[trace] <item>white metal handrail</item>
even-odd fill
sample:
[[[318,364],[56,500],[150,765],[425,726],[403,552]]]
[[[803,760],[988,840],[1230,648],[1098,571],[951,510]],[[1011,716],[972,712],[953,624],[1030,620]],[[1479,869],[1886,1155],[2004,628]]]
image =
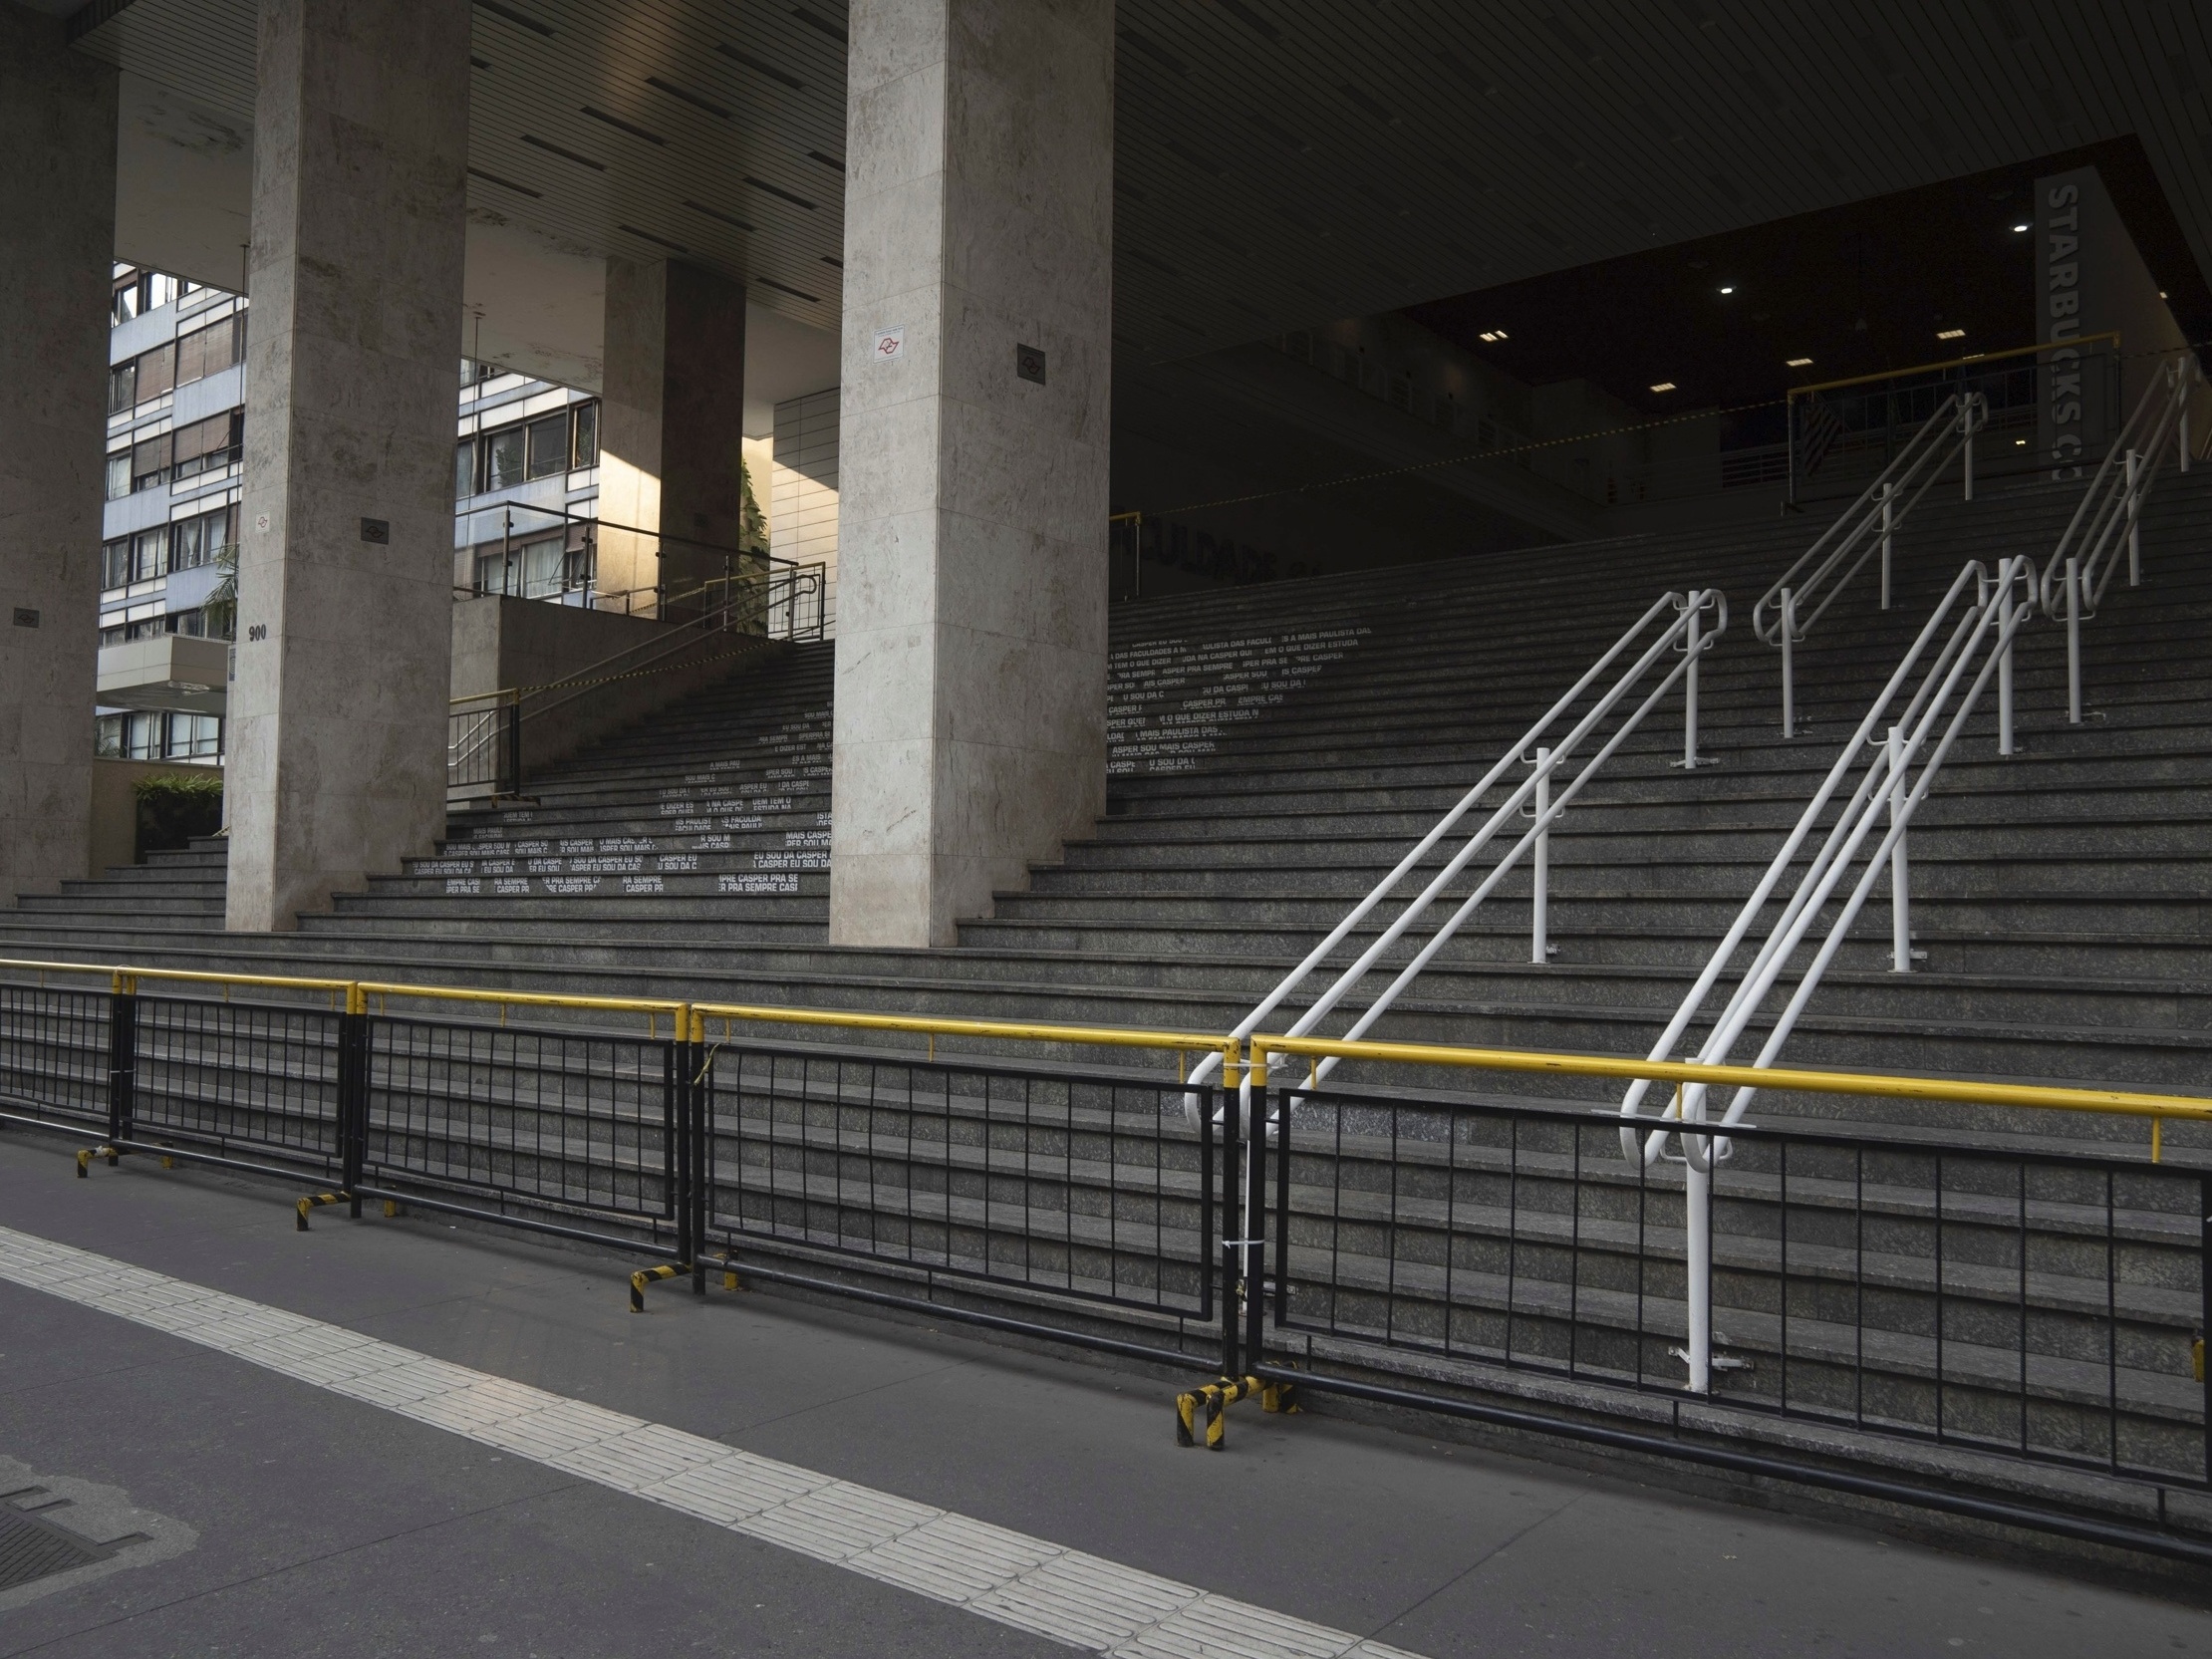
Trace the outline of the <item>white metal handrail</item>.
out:
[[[1695,1055],[1695,1064],[1725,1064],[1880,823],[1888,824],[1752,1065],[1771,1069],[1885,869],[1892,883],[1892,969],[1911,971],[1907,828],[1994,677],[1998,685],[2000,749],[2012,752],[2012,656],[2015,637],[2037,608],[2033,560],[2021,555],[2001,561],[1994,578],[1978,560],[1965,565],[1820,784],[1649,1055],[1667,1059],[1677,1047],[1860,756],[1871,750],[1866,768]],[[1710,1317],[1710,1186],[1712,1163],[1728,1157],[1728,1141],[1646,1129],[1653,1120],[1638,1110],[1651,1085],[1639,1079],[1623,1094],[1621,1152],[1631,1164],[1656,1162],[1672,1138],[1682,1142],[1688,1212],[1689,1342],[1684,1352],[1692,1392],[1708,1391],[1714,1366]],[[1663,1119],[1705,1123],[1705,1085],[1679,1088]],[[1739,1123],[1758,1091],[1739,1087],[1720,1122]],[[1889,711],[1933,646],[1932,659],[1898,714]]]
[[[1546,914],[1549,830],[1584,786],[1679,681],[1684,690],[1684,767],[1710,763],[1698,751],[1696,687],[1699,663],[1727,629],[1728,603],[1720,590],[1704,589],[1663,594],[1444,816],[1233,1031],[1243,1042],[1312,975],[1344,941],[1514,767],[1524,764],[1532,769],[1369,948],[1337,975],[1285,1034],[1306,1035],[1358,984],[1509,822],[1525,815],[1531,822],[1486,878],[1365,1011],[1347,1036],[1363,1036],[1522,857],[1533,850],[1536,869],[1530,955],[1539,964],[1550,954]],[[1680,657],[1562,790],[1553,787],[1590,733],[1670,655]],[[1563,736],[1550,736],[1580,698],[1641,642],[1642,650]],[[1201,1061],[1187,1079],[1194,1086],[1218,1070],[1222,1056],[1214,1052]],[[1196,1090],[1185,1094],[1185,1110],[1196,1126],[1200,1108]],[[1645,642],[1645,636],[1672,610],[1674,619]],[[1334,1068],[1332,1058],[1323,1062],[1316,1076]]]
[[[1885,611],[1891,606],[1893,541],[1899,526],[1956,455],[1961,461],[1963,499],[1974,499],[1974,436],[1990,418],[1987,399],[1979,393],[1948,394],[1921,427],[1851,504],[1755,604],[1752,621],[1757,638],[1782,652],[1783,733],[1795,737],[1794,650],[1871,558],[1879,554],[1879,605]]]
[[[2191,463],[2188,404],[2204,377],[2193,352],[2176,359],[2154,375],[2105,455],[2042,573],[2038,587],[2044,614],[2067,624],[2069,722],[2082,721],[2080,623],[2093,618],[2119,565],[2117,553],[2124,536],[2129,587],[2141,585],[2139,516],[2158,471],[2158,460],[2170,438],[2175,441],[2178,471],[2187,472]]]

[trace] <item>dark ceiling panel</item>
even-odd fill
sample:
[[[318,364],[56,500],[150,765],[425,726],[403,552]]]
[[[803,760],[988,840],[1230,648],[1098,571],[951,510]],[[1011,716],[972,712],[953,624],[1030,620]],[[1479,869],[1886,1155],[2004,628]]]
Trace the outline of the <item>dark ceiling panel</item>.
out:
[[[1816,8],[1750,0],[1119,0],[1116,335],[1126,349],[1169,358],[1740,230],[2133,135],[2196,266],[2212,268],[2212,119],[2207,113],[2206,7],[2163,0],[1832,0]],[[763,298],[817,325],[836,321],[843,179],[814,157],[844,155],[844,0],[503,0],[477,9],[472,201],[581,247],[652,256],[672,245],[764,289]],[[87,34],[84,46],[240,119],[251,118],[253,0],[138,0]],[[523,134],[603,162],[602,172],[522,142]],[[587,107],[666,138],[658,146],[584,113]]]

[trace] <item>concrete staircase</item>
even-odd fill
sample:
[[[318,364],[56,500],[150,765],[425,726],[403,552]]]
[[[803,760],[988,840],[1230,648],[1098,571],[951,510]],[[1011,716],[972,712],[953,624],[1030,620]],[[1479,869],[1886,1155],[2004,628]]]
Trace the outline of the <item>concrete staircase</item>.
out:
[[[439,850],[274,938],[220,934],[223,844],[212,840],[0,913],[0,955],[1221,1031],[1236,1021],[1656,595],[1669,587],[1722,586],[1736,620],[1705,670],[1702,748],[1719,766],[1682,772],[1679,702],[1658,713],[1553,835],[1550,962],[1529,963],[1526,877],[1509,884],[1377,1030],[1386,1037],[1618,1053],[1646,1050],[1847,734],[1962,560],[2049,549],[2077,497],[2036,486],[1920,507],[1901,538],[1895,610],[1855,589],[1797,658],[1804,735],[1780,737],[1778,661],[1750,633],[1750,605],[1818,529],[1802,521],[1575,546],[1117,609],[1108,818],[941,952],[845,950],[826,945],[831,646],[783,649],[546,776],[532,801],[458,815]],[[1917,971],[1890,971],[1886,903],[1872,905],[1785,1056],[1809,1065],[2203,1091],[2212,1025],[2205,920],[2212,883],[2212,475],[2164,479],[2144,519],[2146,586],[2115,593],[2086,631],[2091,723],[2065,725],[2063,632],[2039,620],[2020,646],[2020,756],[1996,755],[1993,715],[1980,718],[1913,830]],[[2201,1298],[2193,1218],[2123,1195],[2112,1315],[2089,1211],[1971,1203],[1930,1232],[1926,1191],[1799,1173],[1787,1204],[1752,1156],[1733,1178],[1736,1223],[1718,1250],[1723,1329],[1754,1366],[1726,1391],[1768,1398],[1782,1347],[1765,1244],[1776,1217],[1855,1208],[1885,1230],[1875,1265],[1799,1246],[1792,1363],[1853,1400],[1864,1364],[1897,1425],[2005,1440],[2019,1410],[2008,1356],[2018,1296],[2038,1308],[2037,1431],[2048,1444],[2100,1456],[2105,1388],[2116,1377],[2129,1456],[2185,1467],[2200,1420],[2187,1352]],[[1463,1332],[1439,1374],[1482,1384],[1509,1307],[1521,1360],[1663,1377],[1681,1290],[1636,1265],[1680,1253],[1679,1185],[1640,1189],[1626,1167],[1531,1145],[1519,1153],[1520,1192],[1550,1185],[1574,1223],[1573,1251],[1543,1248],[1543,1208],[1384,1206],[1399,1171],[1437,1163],[1436,1131],[1378,1138],[1373,1128],[1301,1154],[1292,1199],[1304,1218],[1288,1269],[1300,1316],[1334,1329],[1315,1350],[1356,1356],[1376,1325],[1425,1348]],[[1769,1094],[1759,1112],[1886,1124],[1905,1146],[1941,1131],[1992,1147],[2142,1145],[2140,1123]],[[1511,1101],[1617,1100],[1617,1087],[1344,1069],[1338,1083]],[[1878,1271],[1899,1321],[1864,1342],[1844,1307],[1862,1271]],[[875,1183],[855,1174],[810,1196],[865,1206]],[[872,1143],[854,1153],[900,1191],[906,1173]],[[1035,1223],[1042,1239],[1091,1202],[1073,1193]],[[1440,1246],[1471,1266],[1449,1285],[1420,1254]],[[2107,1376],[2102,1343],[2122,1327],[2129,1360]],[[1915,1332],[1942,1307],[1948,1353]],[[1512,1245],[1513,1277],[1481,1270]]]
[[[1551,962],[1528,964],[1526,877],[1511,880],[1377,1031],[1382,1036],[1620,1053],[1646,1049],[1866,703],[1962,560],[2052,546],[2074,495],[2035,487],[1965,504],[1930,498],[1901,537],[1897,608],[1878,613],[1867,585],[1844,599],[1797,660],[1806,736],[1780,737],[1776,655],[1751,638],[1750,604],[1814,530],[1798,519],[1732,532],[1638,538],[1121,608],[1116,613],[1109,817],[942,952],[841,949],[826,946],[830,645],[786,649],[587,753],[536,784],[534,802],[457,815],[440,850],[275,937],[218,934],[223,844],[212,840],[0,912],[0,954],[881,1009],[1222,1030],[1246,1010],[1642,607],[1666,587],[1723,586],[1737,618],[1705,670],[1702,747],[1722,764],[1682,773],[1678,708],[1656,714],[1553,835]],[[2200,551],[2212,522],[2212,480],[2201,471],[2162,483],[2145,521],[2147,583],[2087,625],[2091,724],[2064,725],[2062,631],[2039,620],[2021,646],[2021,755],[1998,758],[1990,719],[1958,750],[1913,835],[1918,972],[1890,972],[1886,904],[1871,906],[1787,1055],[1809,1064],[2193,1087],[2212,1048],[2212,986],[2200,935],[2212,869],[2212,677],[2204,663],[2212,584]],[[1951,1113],[1953,1125],[2014,1129],[2018,1117]]]

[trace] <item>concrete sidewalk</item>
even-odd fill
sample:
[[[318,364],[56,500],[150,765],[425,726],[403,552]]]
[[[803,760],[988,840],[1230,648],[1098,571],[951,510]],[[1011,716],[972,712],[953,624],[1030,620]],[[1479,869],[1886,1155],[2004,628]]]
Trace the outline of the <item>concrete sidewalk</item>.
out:
[[[311,1236],[294,1233],[285,1188],[130,1163],[76,1183],[65,1141],[13,1130],[0,1137],[0,1224],[471,1367],[1437,1659],[1527,1654],[2212,1654],[2212,1615],[2154,1598],[1343,1421],[1240,1414],[1219,1457],[1174,1448],[1168,1383],[769,1296],[658,1294],[648,1317],[630,1316],[619,1264],[423,1218],[353,1223],[325,1210]],[[189,1548],[30,1599],[0,1594],[0,1655],[531,1653],[561,1659],[688,1652],[1004,1654],[1069,1651],[1042,1638],[687,1517],[57,1296],[0,1283],[0,1454],[48,1481],[95,1482],[196,1536]]]

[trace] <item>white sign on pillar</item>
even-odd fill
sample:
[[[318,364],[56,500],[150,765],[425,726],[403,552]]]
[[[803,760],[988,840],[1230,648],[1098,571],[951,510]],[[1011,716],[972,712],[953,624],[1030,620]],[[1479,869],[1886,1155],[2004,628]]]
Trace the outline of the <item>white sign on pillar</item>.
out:
[[[874,360],[880,363],[894,361],[903,358],[906,329],[902,326],[876,331],[874,338]]]

